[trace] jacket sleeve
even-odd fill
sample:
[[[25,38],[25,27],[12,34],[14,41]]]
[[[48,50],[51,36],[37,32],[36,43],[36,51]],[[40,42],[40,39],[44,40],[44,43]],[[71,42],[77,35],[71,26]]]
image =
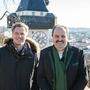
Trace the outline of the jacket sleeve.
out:
[[[52,90],[49,84],[48,85],[48,81],[45,74],[45,61],[47,58],[45,53],[47,53],[42,51],[41,52],[39,62],[37,74],[37,79],[38,85],[40,89],[41,90]]]
[[[81,49],[79,53],[78,52],[79,60],[79,66],[77,78],[76,83],[75,81],[73,88],[72,86],[72,90],[84,90],[85,87],[87,83],[86,76],[86,70],[85,66],[84,59],[83,51]]]
[[[32,85],[30,90],[39,90],[39,88],[37,82],[37,71],[38,59],[36,55],[34,66],[33,69],[33,74],[32,81]]]

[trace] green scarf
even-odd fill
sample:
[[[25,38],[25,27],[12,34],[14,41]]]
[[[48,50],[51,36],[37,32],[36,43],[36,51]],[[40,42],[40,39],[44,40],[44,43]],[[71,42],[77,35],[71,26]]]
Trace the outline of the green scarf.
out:
[[[62,61],[60,61],[59,55],[55,47],[53,47],[53,51],[54,61],[54,69],[55,73],[54,82],[54,90],[67,90],[66,79],[66,70],[65,63]]]

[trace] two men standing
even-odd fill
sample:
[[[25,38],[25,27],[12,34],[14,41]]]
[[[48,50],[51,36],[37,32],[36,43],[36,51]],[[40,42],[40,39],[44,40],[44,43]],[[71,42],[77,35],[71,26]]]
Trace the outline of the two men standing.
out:
[[[32,90],[38,90],[37,85],[37,83],[40,89],[41,90],[84,90],[85,85],[86,87],[87,82],[86,77],[85,79],[86,73],[84,63],[84,58],[83,51],[75,47],[71,46],[70,45],[68,41],[67,28],[64,26],[57,25],[53,28],[52,35],[53,45],[42,50],[41,51],[38,67],[38,70],[33,70],[33,67],[36,66],[34,63],[37,58],[36,56],[37,50],[37,46],[29,40],[27,40],[28,28],[25,24],[20,22],[16,22],[12,27],[12,38],[6,41],[5,40],[5,45],[1,48],[0,49],[0,90],[30,90],[30,79],[32,75],[33,71],[34,71],[34,75],[33,79]]]

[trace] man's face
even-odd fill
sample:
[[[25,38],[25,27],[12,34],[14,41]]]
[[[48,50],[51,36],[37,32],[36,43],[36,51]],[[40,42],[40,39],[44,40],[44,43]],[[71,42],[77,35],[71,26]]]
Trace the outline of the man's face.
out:
[[[17,27],[12,31],[12,35],[13,41],[16,47],[20,46],[24,44],[27,36],[27,33],[24,27]]]
[[[64,28],[56,27],[53,33],[52,40],[53,38],[53,43],[57,50],[59,51],[63,51],[67,44],[68,39],[67,38],[67,34],[65,29]]]

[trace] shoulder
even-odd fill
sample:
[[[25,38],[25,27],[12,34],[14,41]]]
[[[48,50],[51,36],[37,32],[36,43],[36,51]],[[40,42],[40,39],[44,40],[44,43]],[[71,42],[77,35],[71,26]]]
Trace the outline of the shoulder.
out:
[[[31,48],[34,53],[39,53],[40,51],[40,47],[38,43],[34,40],[31,38],[27,38],[26,41],[27,42],[29,43]]]
[[[6,46],[2,46],[1,48],[0,46],[0,52],[2,52],[2,50],[5,50]]]
[[[7,51],[6,52],[6,48],[7,47],[4,46],[0,47],[0,55],[4,55]]]
[[[53,46],[48,46],[50,47],[47,47],[41,50],[41,52],[47,52],[51,51]]]
[[[79,48],[74,46],[70,46],[69,49],[72,53],[73,51],[73,55],[80,57],[84,56],[83,50]]]
[[[83,52],[83,50],[77,47],[73,46],[69,46],[69,49],[75,52]]]

